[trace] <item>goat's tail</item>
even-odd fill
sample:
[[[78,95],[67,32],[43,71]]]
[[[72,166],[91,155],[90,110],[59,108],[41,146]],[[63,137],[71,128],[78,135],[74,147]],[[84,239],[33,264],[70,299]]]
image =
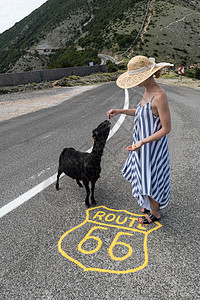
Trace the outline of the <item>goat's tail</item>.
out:
[[[59,157],[59,169],[61,166],[61,158],[62,152]]]
[[[61,158],[62,152],[59,158],[59,161],[58,172],[57,176],[56,189],[59,190],[59,178],[62,173],[63,173],[62,166],[62,162]]]

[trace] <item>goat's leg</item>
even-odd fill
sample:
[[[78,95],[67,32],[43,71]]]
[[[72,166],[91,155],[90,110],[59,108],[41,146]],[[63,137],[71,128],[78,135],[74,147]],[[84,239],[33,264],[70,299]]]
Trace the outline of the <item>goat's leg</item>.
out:
[[[60,165],[58,168],[57,180],[56,185],[56,190],[59,190],[59,179],[60,175],[64,172],[63,171],[61,167]]]
[[[95,185],[96,181],[92,181],[94,182],[91,182],[91,190],[92,194],[91,192],[91,198],[92,204],[96,205],[97,204],[94,198],[94,193]]]
[[[79,180],[76,180],[79,187],[83,187],[83,186]]]
[[[89,198],[90,192],[89,185],[89,181],[87,180],[83,180],[83,183],[86,189],[86,190],[87,195],[86,193],[85,205],[88,207],[90,207]]]

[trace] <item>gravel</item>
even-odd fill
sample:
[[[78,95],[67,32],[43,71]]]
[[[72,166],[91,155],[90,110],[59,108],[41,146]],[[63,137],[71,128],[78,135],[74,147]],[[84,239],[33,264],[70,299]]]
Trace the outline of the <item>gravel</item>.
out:
[[[57,105],[71,98],[88,90],[96,87],[96,85],[88,86],[78,86],[74,87],[56,88],[48,90],[19,93],[0,95],[0,121],[4,121],[18,116],[40,110],[41,109],[46,108]]]

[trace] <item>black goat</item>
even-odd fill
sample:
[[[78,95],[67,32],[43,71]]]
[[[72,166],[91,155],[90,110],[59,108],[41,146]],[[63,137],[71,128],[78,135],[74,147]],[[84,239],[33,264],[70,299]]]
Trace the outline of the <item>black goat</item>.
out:
[[[80,182],[81,179],[86,189],[87,194],[86,196],[85,203],[87,207],[90,207],[89,198],[90,193],[89,182],[91,182],[91,200],[92,204],[96,204],[94,197],[94,191],[96,182],[100,176],[101,168],[101,158],[103,154],[103,151],[109,134],[111,122],[107,120],[100,124],[97,128],[92,131],[94,142],[93,148],[91,153],[77,151],[73,148],[65,148],[62,152],[59,158],[59,162],[58,173],[57,178],[56,189],[59,190],[59,179],[60,175],[64,172],[68,176],[74,179],[76,179],[77,183],[80,187],[84,187]]]

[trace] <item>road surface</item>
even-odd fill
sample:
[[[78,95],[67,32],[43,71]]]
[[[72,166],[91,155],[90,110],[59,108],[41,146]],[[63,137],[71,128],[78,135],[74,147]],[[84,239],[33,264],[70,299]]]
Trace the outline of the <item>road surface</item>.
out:
[[[199,91],[190,88],[163,85],[167,92],[172,118],[172,130],[169,136],[171,179],[171,194],[169,206],[163,211],[161,220],[153,225],[138,226],[136,219],[140,213],[136,200],[132,197],[130,184],[123,179],[120,171],[127,156],[125,149],[132,141],[133,117],[126,117],[119,129],[107,143],[102,158],[102,170],[101,177],[97,182],[95,191],[97,206],[87,210],[84,204],[85,190],[78,187],[75,181],[65,176],[60,181],[60,191],[56,191],[54,183],[24,203],[1,218],[1,299],[11,300],[22,299],[50,299],[54,300],[71,299],[150,299],[197,299],[199,295],[198,283],[199,279],[199,186],[199,134],[200,130],[199,109]],[[1,206],[3,207],[18,197],[46,180],[57,172],[59,154],[64,147],[73,147],[82,151],[88,150],[92,145],[92,130],[105,119],[107,110],[124,106],[124,92],[113,83],[103,85],[67,100],[56,106],[14,118],[0,123],[1,195]],[[140,100],[143,90],[135,87],[129,91],[129,108],[135,107]],[[119,117],[117,117],[111,120],[113,128]]]
[[[107,64],[106,63],[106,61],[109,60],[113,63],[115,63],[115,59],[112,57],[108,55],[102,54],[98,54],[98,56],[101,60],[101,65]]]

